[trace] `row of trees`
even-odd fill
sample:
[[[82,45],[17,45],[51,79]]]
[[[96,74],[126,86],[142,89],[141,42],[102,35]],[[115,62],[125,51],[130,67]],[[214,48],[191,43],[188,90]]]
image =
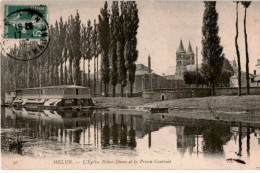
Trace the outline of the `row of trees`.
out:
[[[39,58],[32,60],[25,61],[21,61],[15,60],[9,57],[2,57],[2,76],[8,80],[10,80],[10,83],[8,83],[3,80],[6,86],[3,87],[13,89],[31,87],[38,87],[55,85],[74,84],[79,85],[81,84],[80,73],[80,68],[79,64],[82,57],[82,53],[81,50],[82,46],[79,41],[82,37],[81,33],[81,23],[80,18],[78,13],[74,16],[70,16],[66,22],[63,22],[62,16],[59,21],[56,21],[55,26],[51,25],[49,30],[50,40],[49,45],[45,52]],[[25,40],[20,41],[18,46],[14,46],[11,51],[15,54],[20,54],[23,56],[25,55],[27,50],[31,47],[27,45]],[[31,43],[32,45],[36,44],[36,41]]]
[[[216,2],[211,1],[209,2],[204,2],[205,8],[203,17],[202,36],[202,54],[203,58],[202,69],[202,74],[204,78],[212,88],[213,93],[211,94],[215,95],[215,88],[218,83],[221,83],[220,80],[226,81],[224,78],[228,77],[231,74],[226,74],[222,72],[225,56],[223,52],[223,48],[220,44],[220,38],[218,35],[219,28],[218,25],[218,14],[216,10]],[[246,15],[247,9],[250,5],[250,1],[241,2],[241,3],[245,8],[244,27],[245,42],[246,54],[246,70],[247,90],[247,94],[249,94],[249,87],[250,89],[249,80],[249,59],[248,48],[246,28]],[[240,2],[237,1],[236,2],[236,11],[237,9],[236,18],[236,34],[235,41],[236,51],[238,63],[238,85],[239,83],[238,95],[241,95],[241,72],[240,55],[238,43],[238,5]]]
[[[115,96],[115,89],[117,84],[121,84],[121,97],[123,94],[123,90],[129,80],[130,88],[130,93],[132,97],[132,88],[135,78],[136,65],[135,63],[138,57],[137,44],[137,30],[139,26],[139,21],[137,5],[134,1],[129,2],[125,2],[121,1],[120,8],[121,14],[119,11],[119,6],[117,1],[113,1],[111,13],[108,9],[107,1],[104,6],[101,10],[101,14],[99,16],[99,22],[100,44],[102,60],[102,64],[101,68],[102,74],[102,78],[104,85],[105,90],[105,95],[108,96],[108,85],[110,81],[113,87],[113,96]],[[127,79],[127,73],[128,75],[128,80]]]
[[[240,53],[238,43],[238,37],[239,33],[238,28],[238,7],[239,3],[241,3],[245,10],[244,15],[244,32],[245,44],[246,62],[246,77],[247,95],[251,94],[250,93],[250,86],[249,69],[249,56],[248,47],[247,32],[246,28],[247,14],[247,7],[248,9],[252,1],[236,1],[236,31],[235,42],[236,50],[238,65],[238,94],[240,97],[241,93],[241,70]]]
[[[132,92],[132,86],[135,80],[135,73],[136,67],[135,62],[138,56],[137,45],[137,40],[136,36],[139,22],[137,4],[133,1],[120,2],[120,8],[118,2],[113,1],[111,8],[111,13],[108,8],[108,4],[106,1],[98,17],[98,24],[95,19],[93,25],[89,19],[86,26],[82,24],[78,11],[75,16],[69,16],[67,21],[63,21],[62,17],[55,24],[50,26],[50,42],[47,49],[40,58],[24,62],[15,60],[8,57],[3,57],[1,66],[2,74],[2,89],[12,89],[30,87],[36,87],[73,84],[77,85],[90,86],[90,61],[94,59],[94,87],[93,85],[94,94],[96,94],[96,85],[99,79],[99,63],[98,58],[101,54],[101,81],[99,82],[104,84],[105,95],[108,96],[108,87],[110,81],[113,87],[113,96],[115,96],[115,88],[117,84],[121,85],[121,95],[128,81]],[[85,61],[87,61],[88,72],[87,78],[83,77],[80,68],[80,63],[83,62],[83,74],[85,74]],[[20,41],[20,45],[14,47],[11,51],[22,54],[26,51],[21,48],[22,44]],[[102,91],[102,84],[100,88],[100,94]]]

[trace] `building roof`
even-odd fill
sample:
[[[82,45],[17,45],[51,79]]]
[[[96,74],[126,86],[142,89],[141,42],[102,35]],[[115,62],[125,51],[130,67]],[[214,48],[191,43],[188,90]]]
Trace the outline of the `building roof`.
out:
[[[49,86],[41,87],[27,88],[18,89],[10,90],[5,90],[8,91],[15,91],[19,90],[32,89],[41,89],[56,88],[88,88],[90,87],[86,87],[74,85],[58,85],[56,86]]]
[[[149,71],[149,68],[143,64],[136,64],[136,71]],[[152,68],[151,71],[153,71]]]
[[[177,51],[177,53],[179,53],[186,52],[183,45],[182,40],[181,38],[180,42],[179,47]]]
[[[7,89],[9,90],[5,90],[5,92],[10,91],[19,91],[23,89]]]
[[[260,74],[256,76],[255,75],[254,81],[258,82],[259,80],[260,82]]]
[[[234,75],[230,77],[233,78],[237,78],[238,76],[238,70],[236,69],[234,69]],[[241,78],[246,78],[246,72],[242,71],[241,72]],[[255,76],[255,75],[249,73],[249,77],[252,78],[256,77]]]
[[[165,75],[161,76],[169,80],[174,80],[175,79],[175,75]]]
[[[187,53],[188,54],[194,54],[194,53],[191,46],[190,41],[189,43]]]

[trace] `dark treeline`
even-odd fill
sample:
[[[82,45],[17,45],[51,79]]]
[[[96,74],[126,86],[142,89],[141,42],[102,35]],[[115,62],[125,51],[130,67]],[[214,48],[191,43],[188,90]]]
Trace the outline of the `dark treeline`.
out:
[[[227,68],[227,63],[225,59],[225,55],[223,52],[223,48],[221,45],[221,39],[219,35],[218,17],[218,13],[216,9],[216,1],[204,1],[204,9],[202,31],[202,54],[203,58],[202,63],[202,71],[203,78],[207,81],[208,85],[212,87],[212,95],[215,95],[215,87],[222,86],[228,86],[229,79],[233,73],[231,70],[225,71],[222,67]],[[240,2],[245,9],[244,16],[244,30],[246,61],[246,77],[247,95],[251,94],[250,93],[249,62],[249,56],[248,47],[246,26],[247,16],[247,10],[252,2],[249,1],[235,1],[236,5],[236,18],[235,23],[236,29],[235,44],[237,59],[238,67],[237,71],[238,81],[238,95],[241,96],[241,88],[242,84],[241,77],[241,57],[238,42],[239,30],[238,23],[239,25],[238,16],[239,18],[238,10],[238,6]],[[192,75],[186,74],[186,78],[188,83],[192,83]]]
[[[230,63],[226,58],[224,58],[222,67],[221,72],[216,78],[216,87],[229,87],[230,81],[230,77],[234,75],[234,71],[233,68]],[[197,84],[202,86],[202,87],[206,86],[208,87],[210,85],[206,78],[203,76],[203,72],[201,68],[199,70],[198,68],[198,73],[195,71],[186,71],[184,74],[184,79],[185,83],[191,86],[193,84]]]
[[[136,67],[135,63],[138,57],[137,44],[137,38],[136,38],[139,21],[137,5],[134,1],[123,1],[119,3],[113,0],[111,10],[108,8],[108,4],[106,1],[97,19],[92,24],[90,20],[86,21],[82,22],[78,12],[74,15],[70,15],[65,22],[62,17],[52,25],[49,26],[50,43],[47,49],[40,57],[33,60],[25,61],[20,61],[4,56],[2,51],[1,58],[2,85],[1,83],[2,92],[7,89],[12,89],[61,85],[73,85],[89,86],[93,87],[94,93],[96,95],[96,85],[99,81],[103,87],[100,91],[100,95],[104,91],[106,97],[108,93],[109,82],[113,87],[113,96],[115,96],[115,88],[118,83],[121,87],[121,94],[123,95],[124,88],[128,83],[131,89],[135,79],[135,73]],[[91,86],[90,73],[90,60],[94,61],[94,69],[93,86]],[[21,48],[22,41],[19,46],[15,45],[10,51],[22,54],[26,51]],[[87,61],[87,73],[85,71],[85,61]],[[83,68],[81,73],[80,67],[82,62]],[[99,76],[99,71],[101,71],[101,79]],[[88,23],[84,26],[83,22]],[[88,75],[85,78],[85,72]],[[101,60],[98,59],[101,55]]]

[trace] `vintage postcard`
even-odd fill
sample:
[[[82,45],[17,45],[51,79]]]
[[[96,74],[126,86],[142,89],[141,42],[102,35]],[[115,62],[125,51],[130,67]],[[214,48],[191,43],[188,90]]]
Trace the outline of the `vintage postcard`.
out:
[[[17,1],[5,0],[1,2],[0,18],[1,82],[1,170],[108,170],[115,169],[122,170],[131,169],[154,170],[169,169],[187,169],[192,170],[211,169],[260,170],[260,1],[83,1],[66,0],[52,1],[47,0],[31,1]]]

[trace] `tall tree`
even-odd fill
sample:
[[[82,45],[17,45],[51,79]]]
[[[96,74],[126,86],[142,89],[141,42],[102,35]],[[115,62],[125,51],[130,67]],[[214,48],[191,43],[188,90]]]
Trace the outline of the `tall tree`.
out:
[[[87,33],[85,25],[82,24],[82,30],[81,37],[82,35],[81,43],[82,41],[81,46],[82,44],[81,48],[83,61],[83,67],[82,82],[82,86],[85,86],[86,82],[85,81],[85,68],[86,52],[87,47],[86,45],[87,35],[86,37]]]
[[[58,47],[59,45],[57,52],[58,50],[58,54],[60,61],[59,59],[60,69],[60,73],[59,80],[60,78],[59,84],[62,85],[64,84],[64,80],[62,79],[64,79],[63,74],[64,76],[63,64],[65,61],[64,53],[65,49],[66,45],[65,47],[66,33],[66,24],[63,23],[63,21],[62,17],[60,17],[59,26],[59,32]]]
[[[63,84],[66,85],[67,85],[68,72],[67,67],[68,54],[68,50],[67,46],[65,46],[64,53],[63,52],[64,62],[64,73]]]
[[[123,97],[123,92],[127,82],[127,69],[125,64],[124,49],[125,44],[124,27],[124,16],[126,12],[126,6],[124,1],[121,1],[120,7],[121,9],[121,15],[119,16],[118,23],[117,28],[118,26],[118,31],[117,48],[118,66],[118,81],[121,86],[121,97]]]
[[[67,84],[71,85],[72,83],[73,85],[73,56],[71,42],[72,32],[73,28],[72,25],[72,21],[74,20],[72,15],[71,15],[68,20],[67,35],[66,42],[67,40],[67,48],[69,60],[69,64],[68,75]]]
[[[110,48],[109,53],[111,65],[111,83],[113,87],[113,97],[115,97],[116,91],[116,86],[118,82],[118,74],[117,57],[117,36],[119,35],[118,30],[117,24],[118,26],[119,10],[118,3],[117,1],[113,1],[112,8],[111,6],[112,11],[110,23]]]
[[[130,97],[132,97],[133,89],[133,84],[135,80],[135,76],[136,66],[135,61],[136,61],[138,57],[137,42],[137,37],[136,39],[137,32],[139,25],[139,21],[137,5],[135,2],[136,1],[127,1],[126,4],[126,12],[124,20],[125,38],[126,39],[124,55],[126,59],[126,64],[128,72],[128,76],[130,87]]]
[[[223,73],[225,71],[231,73],[232,77],[234,74],[234,70],[228,59],[224,58],[223,62],[222,71]]]
[[[86,35],[86,58],[88,62],[88,84],[89,88],[91,86],[90,75],[90,59],[91,61],[93,56],[92,52],[91,41],[92,31],[93,27],[91,25],[91,21],[89,20],[88,19],[88,23]]]
[[[240,53],[238,43],[238,33],[239,35],[238,28],[238,7],[239,1],[235,1],[236,5],[236,29],[235,44],[237,57],[238,65],[238,96],[241,96],[241,68],[240,57]]]
[[[252,1],[243,1],[241,2],[245,9],[244,16],[244,30],[245,44],[246,60],[246,75],[247,91],[247,95],[251,94],[250,93],[250,83],[249,79],[250,81],[249,74],[249,58],[248,47],[247,32],[246,28],[247,14],[247,8],[250,6],[251,2]]]
[[[58,21],[55,22],[54,34],[55,32],[54,37],[52,40],[53,40],[53,69],[54,70],[53,75],[54,76],[53,85],[59,85],[59,69],[58,69],[60,62],[60,48],[59,43],[60,45],[59,40],[60,34],[59,30]]]
[[[196,73],[195,73],[192,71],[187,71],[185,72],[184,72],[183,76],[185,83],[186,84],[188,84],[191,88],[191,85],[195,83],[196,85]]]
[[[109,52],[110,36],[109,21],[110,13],[108,9],[108,4],[106,0],[103,9],[101,9],[99,17],[99,25],[98,29],[100,38],[101,58],[102,58],[101,67],[101,72],[102,78],[104,85],[105,96],[108,96],[108,86],[110,79],[109,72],[110,74],[109,63]]]
[[[52,38],[49,43],[49,45],[47,49],[47,68],[46,66],[47,70],[46,69],[47,73],[46,77],[48,81],[47,82],[47,86],[51,86],[53,83],[52,84],[53,80],[53,43],[54,45],[53,40]],[[50,35],[54,35],[54,29],[52,24],[50,27]]]
[[[224,57],[222,53],[223,48],[220,44],[220,38],[218,35],[219,28],[218,25],[218,14],[216,10],[216,2],[212,1],[208,2],[204,2],[205,7],[204,12],[203,18],[202,35],[202,54],[203,58],[202,67],[202,71],[203,75],[212,87],[212,95],[215,95],[215,91],[216,79],[221,73]]]
[[[92,33],[91,42],[91,46],[92,54],[94,57],[94,96],[96,96],[96,84],[98,80],[98,57],[100,53],[99,41],[98,34],[98,23],[97,25],[96,20],[94,20],[94,27]]]
[[[29,61],[27,61],[27,82],[26,87],[33,87],[35,83],[34,77],[34,73],[35,74],[33,70],[34,64],[35,61],[33,60]],[[32,47],[35,46],[33,41],[32,44],[28,47]]]
[[[81,40],[80,42],[81,38],[80,32],[81,30],[81,24],[80,17],[78,11],[77,12],[75,18],[72,18],[71,22],[71,26],[70,35],[71,35],[69,44],[71,49],[71,54],[73,58],[73,84],[76,85],[80,85],[81,80],[79,79],[81,78],[80,73],[80,68],[81,50],[81,44],[80,46]]]

